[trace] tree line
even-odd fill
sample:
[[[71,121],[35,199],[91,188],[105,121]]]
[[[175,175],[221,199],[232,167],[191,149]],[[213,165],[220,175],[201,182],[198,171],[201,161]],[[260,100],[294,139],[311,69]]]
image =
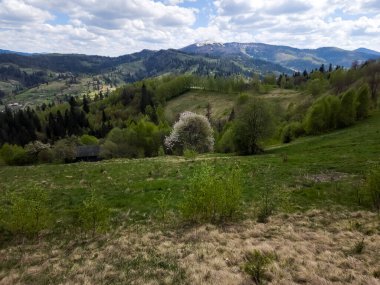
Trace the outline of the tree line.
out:
[[[27,153],[37,141],[49,147],[42,148],[41,161],[72,161],[75,146],[83,144],[101,144],[103,157],[137,157],[154,156],[168,152],[164,142],[171,130],[171,124],[164,115],[164,107],[167,101],[194,88],[203,90],[236,94],[236,102],[227,119],[212,120],[212,106],[207,106],[206,117],[214,131],[215,149],[221,152],[238,152],[244,154],[250,154],[262,151],[261,141],[274,134],[280,134],[282,142],[288,142],[302,135],[312,135],[348,126],[359,120],[366,118],[377,105],[380,79],[380,62],[366,62],[361,65],[357,65],[347,70],[339,67],[323,66],[311,72],[295,72],[293,76],[268,74],[263,76],[253,75],[250,80],[235,76],[231,77],[183,75],[153,78],[120,87],[107,96],[87,97],[68,97],[66,102],[59,104],[50,103],[39,106],[34,110],[30,108],[24,110],[14,111],[7,108],[0,115],[0,145],[5,146],[8,150],[14,146],[15,152],[20,157],[20,147]],[[273,112],[259,100],[251,100],[258,93],[265,93],[276,86],[282,88],[298,89],[306,94],[311,94],[313,99],[303,103],[289,106],[284,118],[277,119],[281,128],[276,131],[273,126]],[[38,160],[38,151],[33,151],[32,161]],[[91,139],[82,140],[82,136],[90,136]]]

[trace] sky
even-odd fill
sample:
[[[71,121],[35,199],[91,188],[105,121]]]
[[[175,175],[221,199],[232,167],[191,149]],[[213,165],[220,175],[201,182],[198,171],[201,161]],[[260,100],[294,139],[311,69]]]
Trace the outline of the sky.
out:
[[[286,45],[301,48],[315,48],[325,46],[334,46],[350,50],[363,47],[380,51],[380,0],[220,0],[48,0],[0,0],[0,49],[38,53],[45,52],[93,54],[111,56],[133,53],[145,49],[157,50],[171,48],[180,48],[196,42],[258,42],[277,45]]]

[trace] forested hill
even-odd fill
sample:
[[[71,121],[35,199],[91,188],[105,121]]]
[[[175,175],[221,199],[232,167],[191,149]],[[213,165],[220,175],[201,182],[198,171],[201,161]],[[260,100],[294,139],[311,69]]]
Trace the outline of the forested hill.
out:
[[[261,43],[238,43],[234,42],[230,43],[207,43],[199,43],[188,46],[181,49],[183,51],[192,54],[204,54],[214,56],[238,55],[251,58],[257,58],[279,64],[290,69],[302,71],[305,69],[309,70],[317,68],[322,64],[330,64],[342,66],[347,68],[351,66],[354,61],[362,62],[371,59],[375,59],[380,57],[380,52],[362,48],[352,51],[342,49],[334,47],[323,47],[315,49],[301,49],[285,46],[270,45]]]
[[[24,55],[12,53],[6,53],[0,54],[0,98],[9,95],[15,95],[25,92],[27,89],[69,78],[71,83],[76,83],[82,78],[87,77],[86,83],[95,76],[102,77],[96,79],[110,86],[116,86],[166,74],[180,74],[185,73],[199,75],[223,76],[240,75],[249,77],[254,73],[264,74],[270,72],[278,74],[282,73],[291,74],[291,70],[280,65],[259,59],[252,59],[240,56],[214,56],[187,54],[181,51],[171,49],[158,51],[144,50],[137,53],[115,57],[110,57],[74,54],[36,54]],[[65,92],[63,87],[50,92],[54,94]],[[74,93],[71,89],[71,95],[79,95]],[[13,99],[18,103],[18,98]]]
[[[348,51],[336,48],[299,49],[283,46],[275,46],[263,44],[220,43],[205,43],[191,45],[179,50],[172,49],[155,51],[145,50],[135,53],[116,57],[76,54],[29,54],[4,50],[0,50],[0,98],[6,103],[36,104],[36,99],[39,104],[47,100],[54,100],[65,95],[81,95],[94,91],[99,92],[102,86],[106,86],[104,92],[119,86],[152,77],[171,74],[191,74],[201,76],[209,76],[222,77],[238,75],[249,78],[254,74],[264,75],[270,73],[291,75],[297,70],[301,71],[319,68],[322,64],[326,65],[349,67],[355,62],[361,63],[369,59],[380,57],[378,52],[362,48],[354,51]],[[43,91],[39,88],[45,84],[50,84]]]

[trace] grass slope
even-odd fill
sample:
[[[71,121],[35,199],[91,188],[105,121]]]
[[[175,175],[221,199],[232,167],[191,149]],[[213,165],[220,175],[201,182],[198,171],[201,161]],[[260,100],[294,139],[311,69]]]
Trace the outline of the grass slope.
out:
[[[131,210],[131,212],[145,217],[154,214],[156,209],[156,198],[162,193],[170,192],[173,206],[180,200],[195,169],[205,162],[211,163],[218,171],[228,172],[231,167],[237,165],[243,170],[245,202],[250,203],[255,202],[261,195],[263,190],[270,187],[289,199],[289,210],[308,209],[315,207],[325,208],[336,205],[358,209],[366,208],[364,193],[357,193],[358,186],[367,172],[380,163],[380,150],[379,146],[380,134],[380,114],[376,113],[372,117],[349,128],[321,136],[302,138],[291,144],[269,149],[264,155],[242,157],[213,154],[199,156],[194,160],[187,160],[181,157],[162,157],[143,159],[117,159],[92,163],[82,163],[59,165],[42,165],[22,167],[0,167],[0,187],[2,194],[6,191],[21,191],[31,185],[35,185],[52,190],[54,197],[53,202],[57,211],[64,211],[81,202],[89,193],[93,189],[103,194],[111,207],[115,209]],[[362,195],[361,202],[358,201],[358,195]]]
[[[170,121],[174,121],[177,115],[185,111],[189,111],[205,115],[207,112],[207,105],[210,104],[211,108],[211,118],[215,120],[220,119],[228,119],[234,105],[238,99],[239,94],[235,93],[223,93],[199,90],[192,90],[167,102],[165,109],[165,115]],[[281,112],[284,112],[292,102],[298,102],[307,96],[301,93],[291,90],[275,88],[267,93],[260,95],[254,95],[260,98],[264,99],[281,109]],[[251,92],[247,92],[248,95],[253,96],[253,91]]]
[[[227,118],[231,112],[235,101],[239,94],[227,94],[223,93],[211,92],[199,90],[193,90],[169,101],[165,107],[165,113],[166,117],[173,121],[174,121],[177,115],[185,111],[189,111],[205,115],[207,112],[207,105],[210,104],[211,108],[211,116],[213,119],[222,118]]]
[[[263,278],[276,284],[378,284],[380,273],[378,252],[380,236],[379,217],[370,211],[369,200],[360,187],[365,173],[380,164],[380,112],[350,128],[321,136],[302,138],[289,145],[271,148],[263,155],[247,157],[227,156],[215,154],[198,156],[194,161],[178,157],[165,157],[131,160],[121,159],[90,163],[0,168],[0,195],[7,191],[21,191],[33,184],[52,191],[55,211],[67,212],[86,197],[92,189],[102,193],[110,207],[119,214],[118,221],[124,225],[105,235],[92,238],[78,236],[74,238],[65,236],[13,244],[0,248],[0,284],[255,284],[242,269],[246,252],[257,250],[272,254],[274,258]],[[157,217],[157,198],[164,193],[171,193],[171,206],[173,210],[181,199],[193,172],[201,163],[210,163],[220,171],[229,171],[230,167],[237,165],[242,169],[244,182],[244,201],[248,209],[255,209],[266,189],[273,189],[278,199],[278,214],[272,217],[267,225],[254,222],[253,211],[246,211],[244,220],[221,227],[206,225],[190,228],[165,226]]]

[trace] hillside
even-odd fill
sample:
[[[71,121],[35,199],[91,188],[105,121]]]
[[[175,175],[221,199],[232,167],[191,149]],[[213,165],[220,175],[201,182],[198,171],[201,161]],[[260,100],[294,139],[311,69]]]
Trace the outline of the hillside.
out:
[[[202,55],[191,55],[175,50],[166,50],[154,51],[144,50],[138,53],[113,58],[109,57],[80,55],[38,54],[25,56],[18,54],[0,54],[0,95],[6,103],[34,104],[54,100],[63,95],[72,95],[76,96],[86,94],[94,90],[84,86],[78,87],[73,84],[83,85],[95,80],[100,82],[96,85],[106,85],[110,88],[152,77],[168,74],[177,74],[188,73],[188,74],[221,76],[242,75],[249,77],[253,73],[265,73],[269,72],[282,73],[291,73],[290,70],[274,63],[258,59],[253,60],[245,57],[210,57]],[[69,79],[65,87],[61,84],[64,79]],[[45,91],[44,85],[50,82],[50,87]],[[34,103],[35,98],[40,99]]]
[[[293,71],[318,68],[324,63],[326,69],[330,63],[334,66],[350,67],[354,61],[360,62],[379,57],[378,52],[362,48],[352,51],[329,47],[314,49],[300,49],[284,46],[277,46],[258,43],[206,43],[204,44],[194,44],[178,50],[171,49],[158,51],[146,50],[132,54],[114,57],[74,54],[24,54],[17,52],[6,51],[0,52],[0,99],[7,103],[35,104],[34,100],[38,98],[38,105],[42,102],[47,103],[65,95],[72,95],[76,96],[98,91],[89,87],[67,86],[62,87],[60,83],[61,79],[74,78],[84,84],[96,80],[98,85],[106,86],[110,89],[124,84],[138,81],[150,77],[155,77],[170,74],[191,74],[203,76],[225,76],[240,75],[250,78],[254,73],[262,76],[269,73],[292,75]],[[52,83],[48,92],[38,88],[47,83]]]
[[[212,92],[200,90],[192,90],[184,94],[168,101],[165,107],[165,115],[172,123],[178,115],[185,111],[197,112],[195,113],[206,115],[208,107],[210,108],[211,119],[216,121],[219,120],[227,120],[235,104],[239,99],[240,94],[236,93],[229,93]],[[280,89],[274,89],[265,94],[257,94],[254,96],[265,100],[281,109],[281,112],[285,112],[288,108],[290,104],[294,104],[309,97],[297,91]],[[244,93],[249,95],[250,92]]]
[[[0,284],[39,284],[44,283],[57,284],[63,281],[70,283],[131,283],[138,284],[155,283],[186,284],[190,283],[217,284],[253,284],[248,275],[242,269],[247,262],[246,255],[254,250],[275,255],[274,259],[265,269],[265,279],[273,282],[314,283],[377,284],[379,257],[377,253],[380,237],[378,216],[369,211],[369,197],[361,185],[365,174],[380,162],[379,134],[380,114],[376,114],[352,127],[325,135],[300,139],[296,142],[269,151],[264,155],[249,157],[214,155],[202,155],[193,160],[173,156],[139,160],[118,159],[99,162],[61,165],[42,165],[30,167],[0,167],[0,192],[22,191],[28,187],[42,187],[52,194],[52,214],[67,216],[92,190],[101,193],[115,216],[114,222],[121,224],[108,234],[99,234],[95,236],[78,235],[74,241],[69,229],[50,236],[46,233],[37,239],[26,242],[7,241],[0,249]],[[245,209],[242,218],[233,223],[222,226],[211,225],[185,226],[178,220],[178,207],[196,169],[205,163],[211,163],[219,173],[225,173],[236,164],[242,169],[244,184],[243,193]],[[256,212],[262,202],[267,186],[275,192],[276,213],[264,224],[255,222]],[[160,200],[163,196],[169,199],[163,220]],[[363,240],[364,249],[358,248]]]
[[[330,63],[334,66],[339,65],[345,67],[350,67],[354,61],[362,62],[371,59],[377,58],[380,56],[378,52],[360,49],[359,50],[351,51],[341,49],[333,47],[323,47],[316,49],[299,49],[287,46],[278,46],[259,43],[234,43],[217,43],[195,44],[183,48],[180,50],[193,54],[204,54],[212,56],[221,56],[234,55],[247,56],[254,59],[260,59],[271,62],[276,63],[293,70],[303,71],[305,69],[309,70],[320,67],[322,63],[328,66]]]

